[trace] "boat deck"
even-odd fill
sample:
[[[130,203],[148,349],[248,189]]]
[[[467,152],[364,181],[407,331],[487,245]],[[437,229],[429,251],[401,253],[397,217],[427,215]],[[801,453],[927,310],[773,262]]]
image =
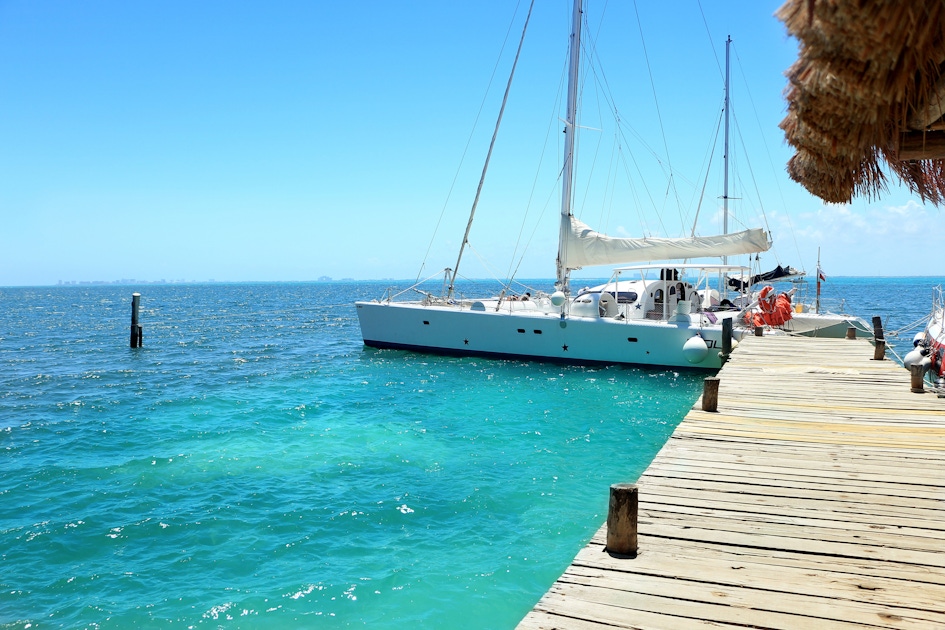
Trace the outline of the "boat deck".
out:
[[[703,412],[698,401],[639,480],[639,554],[634,558],[615,558],[605,551],[606,526],[602,527],[518,627],[523,630],[539,628],[945,628],[945,401],[931,392],[911,393],[909,373],[893,360],[872,361],[873,347],[865,340],[771,337],[744,339],[721,371],[717,413]]]

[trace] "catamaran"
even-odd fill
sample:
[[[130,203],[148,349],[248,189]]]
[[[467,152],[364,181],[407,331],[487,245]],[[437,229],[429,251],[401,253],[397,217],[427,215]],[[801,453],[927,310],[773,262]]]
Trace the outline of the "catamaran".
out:
[[[757,228],[714,236],[675,238],[616,238],[602,234],[572,215],[574,156],[579,85],[583,0],[574,0],[569,38],[569,61],[558,246],[554,290],[513,298],[505,293],[479,298],[460,296],[455,289],[458,270],[475,211],[475,202],[455,266],[448,270],[443,295],[424,293],[422,299],[398,300],[411,289],[379,300],[355,302],[363,340],[366,346],[434,353],[555,361],[571,363],[604,363],[715,369],[721,367],[724,320],[737,318],[738,312],[719,290],[727,276],[748,273],[747,268],[725,264],[726,257],[763,252],[771,247],[765,230]],[[570,273],[583,267],[616,266],[608,283],[572,292]],[[695,264],[687,260],[722,257],[723,263]],[[746,329],[735,328],[733,334],[736,342]]]

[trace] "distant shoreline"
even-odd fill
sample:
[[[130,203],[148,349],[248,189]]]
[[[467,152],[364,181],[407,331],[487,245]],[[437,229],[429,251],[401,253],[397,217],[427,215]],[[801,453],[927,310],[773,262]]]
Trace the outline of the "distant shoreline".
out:
[[[90,288],[94,287],[137,286],[226,285],[311,284],[366,284],[389,283],[413,285],[417,283],[415,279],[395,279],[391,278],[371,279],[359,279],[349,278],[335,279],[324,276],[318,279],[306,280],[217,280],[213,279],[203,280],[147,280],[125,279],[109,281],[102,280],[84,281],[59,281],[53,284],[24,284],[0,285],[0,289],[27,288]],[[910,275],[894,276],[878,275],[850,276],[832,275],[823,283],[827,286],[839,280],[878,279],[927,279],[931,281],[945,281],[945,275]],[[555,282],[553,278],[525,278],[514,281],[518,283],[542,283],[551,285]],[[605,282],[609,279],[602,276],[591,276],[587,277],[572,277],[572,281],[580,283],[596,281]],[[462,281],[470,283],[499,283],[493,278],[475,278]],[[810,276],[810,282],[814,282],[814,277]]]

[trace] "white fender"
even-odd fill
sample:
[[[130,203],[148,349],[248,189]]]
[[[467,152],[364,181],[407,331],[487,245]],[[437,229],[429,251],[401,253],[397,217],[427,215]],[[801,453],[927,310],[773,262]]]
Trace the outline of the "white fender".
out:
[[[683,347],[683,353],[686,359],[692,364],[697,364],[702,362],[708,355],[709,350],[707,345],[703,338],[699,335],[695,335],[686,341]]]
[[[903,364],[906,369],[911,369],[911,365],[920,363],[925,357],[922,352],[923,347],[919,346],[907,353],[903,359]]]

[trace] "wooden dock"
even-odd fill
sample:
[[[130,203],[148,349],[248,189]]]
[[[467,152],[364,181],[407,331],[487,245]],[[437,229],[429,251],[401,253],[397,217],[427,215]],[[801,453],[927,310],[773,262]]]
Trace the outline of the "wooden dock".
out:
[[[892,360],[874,361],[872,345],[865,340],[771,337],[745,339],[721,371],[717,413],[703,412],[698,401],[639,481],[639,552],[636,558],[617,558],[605,551],[605,525],[519,625],[519,629],[680,628],[945,628],[945,400],[932,393],[911,393],[909,372]]]

